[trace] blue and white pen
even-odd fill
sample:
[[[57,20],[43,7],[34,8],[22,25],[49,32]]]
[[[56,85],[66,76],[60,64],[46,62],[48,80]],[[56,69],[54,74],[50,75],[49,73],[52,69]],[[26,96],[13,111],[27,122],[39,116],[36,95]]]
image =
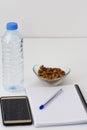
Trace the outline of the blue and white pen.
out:
[[[61,89],[59,89],[56,93],[49,98],[45,103],[39,106],[40,111],[41,110],[44,109],[45,106],[57,96],[58,96],[64,91]]]

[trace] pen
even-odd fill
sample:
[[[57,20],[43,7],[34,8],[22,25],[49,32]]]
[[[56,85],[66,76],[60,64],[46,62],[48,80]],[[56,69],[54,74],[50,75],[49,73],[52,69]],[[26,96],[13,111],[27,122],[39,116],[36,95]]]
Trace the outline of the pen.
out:
[[[44,109],[45,106],[51,101],[58,95],[59,96],[63,91],[64,90],[60,89],[52,96],[43,104],[39,106],[39,107],[40,110]]]

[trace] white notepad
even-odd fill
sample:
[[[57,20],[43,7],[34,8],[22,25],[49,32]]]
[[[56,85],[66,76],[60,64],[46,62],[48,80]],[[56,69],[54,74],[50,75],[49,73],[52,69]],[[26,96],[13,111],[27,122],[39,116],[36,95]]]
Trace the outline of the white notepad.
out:
[[[87,123],[87,107],[84,101],[80,92],[79,91],[78,86],[77,88],[73,85],[66,85],[68,86],[56,87],[31,87],[26,90],[27,92],[28,97],[30,102],[31,109],[34,122],[34,125],[37,127],[47,126],[60,125],[78,124],[81,123]],[[62,88],[63,92],[58,96],[55,97],[52,101],[48,103],[46,107],[42,110],[39,109],[39,106],[42,104],[57,91],[59,89]]]

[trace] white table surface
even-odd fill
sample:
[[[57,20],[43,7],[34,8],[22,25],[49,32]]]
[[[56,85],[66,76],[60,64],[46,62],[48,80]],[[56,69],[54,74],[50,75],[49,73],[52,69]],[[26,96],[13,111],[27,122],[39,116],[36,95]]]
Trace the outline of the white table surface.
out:
[[[58,38],[54,39],[50,38],[51,39],[35,38],[29,38],[31,39],[26,38],[25,40],[24,38],[24,73],[25,83],[24,87],[28,87],[43,86],[45,85],[36,77],[32,70],[33,66],[36,64],[46,65],[51,66],[66,66],[71,68],[71,72],[64,82],[60,85],[74,84],[78,83],[84,96],[87,102],[87,38]],[[7,129],[6,130],[10,129],[17,130],[21,129],[22,130],[26,130],[30,129],[31,130],[38,129],[43,130],[41,129],[50,130],[68,130],[72,129],[77,130],[87,130],[87,124],[81,125],[62,126],[58,126],[41,128],[35,128],[34,125],[28,126],[15,126],[7,127],[3,126],[2,122],[1,113],[0,114],[0,129],[3,130]],[[2,95],[2,91],[1,74],[1,43],[0,46],[0,86],[1,88],[0,92],[0,96]]]

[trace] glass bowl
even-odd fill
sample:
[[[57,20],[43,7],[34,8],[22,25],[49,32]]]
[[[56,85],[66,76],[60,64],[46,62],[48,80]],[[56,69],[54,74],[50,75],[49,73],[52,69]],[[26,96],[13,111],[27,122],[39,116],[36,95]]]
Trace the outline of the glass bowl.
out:
[[[54,79],[46,79],[46,78],[44,78],[38,75],[38,71],[39,70],[41,65],[35,65],[33,66],[33,72],[34,72],[34,74],[42,81],[50,85],[58,85],[61,84],[63,81],[67,76],[70,73],[71,70],[70,70],[70,68],[67,67],[56,67],[56,68],[61,68],[62,70],[65,71],[65,75],[62,76],[58,78],[54,78]],[[47,67],[45,66],[45,67]],[[53,68],[53,67],[52,67]],[[54,68],[55,68],[55,67]]]

